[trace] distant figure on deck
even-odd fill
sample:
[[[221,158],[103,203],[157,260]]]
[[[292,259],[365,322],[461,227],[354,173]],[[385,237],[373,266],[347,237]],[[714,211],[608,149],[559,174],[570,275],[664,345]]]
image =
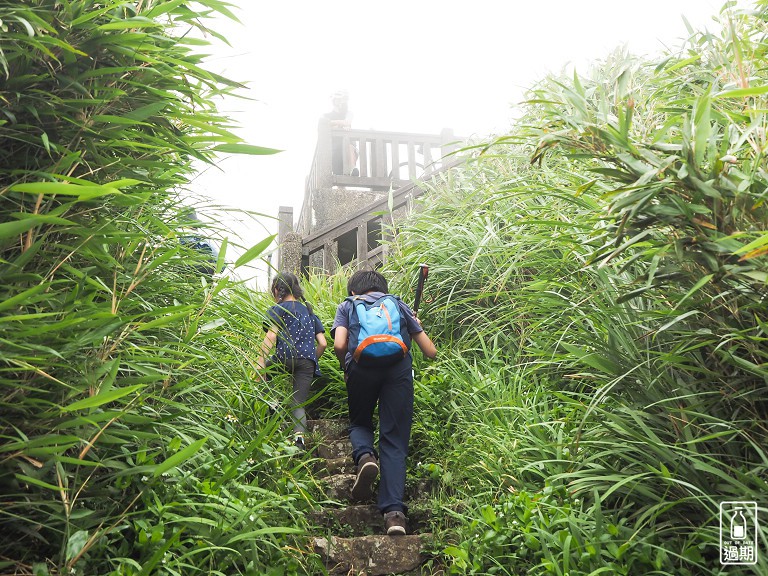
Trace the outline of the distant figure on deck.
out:
[[[333,174],[340,175],[344,175],[344,159],[346,159],[349,169],[348,175],[359,176],[359,171],[356,165],[358,158],[358,149],[350,142],[345,151],[343,148],[343,139],[335,135],[332,140],[332,170]],[[333,94],[331,98],[332,104],[332,110],[323,116],[329,120],[332,129],[351,129],[352,115],[349,109],[349,96],[347,90],[339,90]]]

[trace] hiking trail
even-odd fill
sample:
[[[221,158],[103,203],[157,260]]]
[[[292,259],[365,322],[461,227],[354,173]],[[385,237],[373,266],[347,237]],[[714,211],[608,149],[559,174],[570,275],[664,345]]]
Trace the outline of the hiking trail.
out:
[[[408,531],[407,535],[389,536],[384,533],[383,518],[376,505],[376,491],[369,501],[351,501],[351,489],[356,477],[356,470],[351,455],[352,449],[347,434],[347,422],[343,419],[319,419],[308,421],[308,448],[317,459],[316,467],[326,498],[322,508],[313,513],[314,524],[327,532],[311,537],[312,548],[322,559],[330,575],[371,576],[398,575],[404,576],[422,574],[420,568],[427,559],[424,551],[433,535],[424,531],[429,521],[428,512],[411,505],[408,514]],[[412,502],[426,487],[414,488],[406,483],[406,498]]]

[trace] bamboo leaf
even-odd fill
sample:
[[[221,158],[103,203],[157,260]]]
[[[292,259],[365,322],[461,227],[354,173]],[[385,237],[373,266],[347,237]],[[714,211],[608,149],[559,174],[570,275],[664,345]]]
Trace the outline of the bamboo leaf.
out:
[[[26,475],[18,473],[14,475],[16,479],[22,482],[30,484],[44,488],[48,490],[52,490],[58,493],[61,489],[59,487],[35,478]]]
[[[0,223],[0,239],[3,239],[13,237],[23,233],[38,225],[38,222],[32,219],[23,220]]]
[[[684,296],[675,306],[676,309],[691,296],[695,293],[710,281],[714,276],[714,274],[709,274],[699,279],[696,283]]]
[[[140,384],[116,389],[110,389],[108,390],[65,406],[60,407],[62,412],[69,412],[97,407],[117,400],[124,397],[132,394],[144,388],[146,385]]]
[[[19,304],[30,303],[34,301],[32,298],[40,293],[50,289],[50,285],[47,283],[42,283],[25,290],[24,290],[15,295],[0,301],[0,311],[11,308]]]
[[[760,237],[734,251],[734,254],[742,254],[751,252],[764,246],[768,244],[768,233],[763,233]]]
[[[68,561],[77,557],[83,550],[88,541],[89,537],[88,532],[83,530],[78,530],[71,535],[67,540],[66,551],[66,558]]]
[[[695,146],[694,150],[696,163],[700,165],[703,163],[712,131],[710,122],[711,112],[711,104],[708,96],[703,96],[697,100],[695,108],[694,124]]]
[[[277,236],[276,234],[268,237],[258,243],[249,249],[241,256],[237,260],[234,265],[234,269],[250,262],[261,255],[271,244]]]
[[[153,473],[154,477],[158,477],[163,473],[182,464],[195,455],[206,442],[208,438],[201,438],[175,454],[171,456],[155,467]]]
[[[562,346],[572,354],[577,357],[579,361],[588,366],[610,375],[614,375],[618,373],[620,367],[612,360],[600,355],[595,352],[588,352],[582,348],[563,342]]]
[[[227,541],[226,545],[230,546],[239,542],[268,535],[285,534],[300,534],[304,532],[304,529],[295,527],[277,526],[271,526],[238,534]]]
[[[691,310],[681,315],[677,316],[672,320],[668,322],[661,327],[656,331],[657,334],[664,331],[685,319],[691,316],[700,314],[699,310]]]
[[[156,28],[164,26],[160,23],[145,17],[139,16],[135,17],[118,20],[98,26],[98,30],[109,31],[130,29],[151,28]]]
[[[33,183],[14,184],[10,187],[11,191],[26,193],[48,195],[53,195],[76,196],[80,199],[93,199],[101,196],[113,194],[121,194],[118,188],[108,185],[78,185],[73,183],[59,182],[39,182]]]
[[[254,155],[269,155],[281,152],[283,150],[262,147],[253,145],[238,143],[229,143],[225,144],[221,144],[214,147],[213,150],[217,152]]]
[[[753,87],[731,90],[725,91],[718,93],[713,97],[717,98],[743,98],[745,97],[762,95],[768,93],[768,86],[753,86]]]

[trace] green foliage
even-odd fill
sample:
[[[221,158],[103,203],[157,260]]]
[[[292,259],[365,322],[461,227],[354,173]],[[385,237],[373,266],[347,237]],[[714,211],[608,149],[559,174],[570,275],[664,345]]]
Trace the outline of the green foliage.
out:
[[[758,500],[761,514],[766,510],[768,373],[765,343],[766,253],[765,150],[764,3],[753,15],[723,10],[723,35],[693,34],[683,52],[649,63],[616,52],[586,77],[548,78],[532,90],[518,129],[478,149],[473,163],[434,186],[418,213],[397,229],[396,259],[389,264],[403,293],[413,289],[417,264],[427,261],[431,272],[420,318],[437,343],[442,361],[425,373],[418,386],[415,437],[420,470],[439,481],[439,507],[451,515],[441,554],[451,574],[679,574],[764,573],[765,557],[757,566],[721,567],[719,556],[718,504],[727,500]],[[760,542],[768,537],[762,522]]]
[[[210,161],[217,150],[267,154],[270,150],[245,144],[227,128],[227,119],[217,113],[213,100],[240,85],[207,71],[198,50],[214,33],[202,23],[215,12],[230,15],[227,4],[217,1],[38,2],[0,2],[0,100],[0,279],[0,533],[0,560],[4,572],[89,574],[232,573],[250,574],[312,572],[297,541],[303,530],[302,509],[311,505],[314,486],[282,427],[286,412],[271,409],[285,400],[286,388],[279,378],[269,384],[255,378],[253,336],[260,331],[266,305],[226,274],[226,242],[215,265],[189,239],[209,233],[178,200],[197,160]],[[246,251],[248,260],[260,256],[270,238]]]
[[[693,34],[685,50],[653,63],[614,54],[587,77],[549,78],[533,89],[518,129],[478,149],[474,162],[434,185],[420,213],[398,227],[385,273],[406,301],[415,288],[417,264],[427,262],[431,271],[419,316],[440,350],[438,363],[428,365],[416,354],[416,413],[411,473],[433,484],[438,562],[451,574],[764,574],[766,560],[739,571],[719,567],[717,506],[723,500],[755,499],[766,510],[768,459],[765,287],[768,278],[765,191],[765,2],[751,15],[725,9],[722,35]],[[318,487],[287,436],[287,378],[276,373],[266,382],[255,366],[268,298],[251,292],[226,275],[226,245],[210,275],[211,262],[185,240],[202,232],[177,200],[196,160],[209,161],[215,151],[274,152],[239,141],[216,111],[213,100],[239,84],[208,72],[197,49],[217,34],[203,24],[214,11],[232,16],[223,2],[0,2],[1,146],[0,155],[0,486],[0,560],[5,571],[41,574],[315,574],[324,571],[303,538]],[[305,293],[328,329],[346,289],[342,275],[305,279]],[[336,359],[325,353],[321,415],[342,416],[346,394]],[[245,249],[236,267],[260,256],[272,240]]]

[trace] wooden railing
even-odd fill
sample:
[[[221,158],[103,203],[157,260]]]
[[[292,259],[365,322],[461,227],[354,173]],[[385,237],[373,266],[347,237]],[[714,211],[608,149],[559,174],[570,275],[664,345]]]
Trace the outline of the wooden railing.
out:
[[[343,129],[332,129],[327,119],[321,119],[318,129],[318,141],[310,170],[306,179],[304,200],[296,227],[296,231],[304,235],[313,233],[313,204],[318,191],[335,187],[353,187],[358,190],[385,191],[402,187],[418,179],[424,174],[441,169],[451,153],[459,146],[451,130],[446,130],[437,135]],[[334,138],[337,143],[336,152],[341,151],[341,174],[333,174]],[[357,149],[358,161],[352,166],[346,152],[351,144]]]
[[[355,261],[359,266],[365,263],[373,267],[384,260],[383,248],[380,241],[386,227],[382,222],[382,213],[387,218],[404,208],[409,210],[412,200],[422,194],[424,190],[420,185],[461,163],[463,159],[459,157],[452,157],[441,162],[439,168],[435,167],[422,173],[417,181],[405,184],[393,193],[391,206],[389,198],[378,200],[363,208],[349,214],[348,218],[302,238],[302,261],[305,268],[313,256],[322,251],[321,266],[324,271],[332,273],[338,262],[345,263]],[[347,252],[353,257],[339,258],[343,243],[347,246]]]

